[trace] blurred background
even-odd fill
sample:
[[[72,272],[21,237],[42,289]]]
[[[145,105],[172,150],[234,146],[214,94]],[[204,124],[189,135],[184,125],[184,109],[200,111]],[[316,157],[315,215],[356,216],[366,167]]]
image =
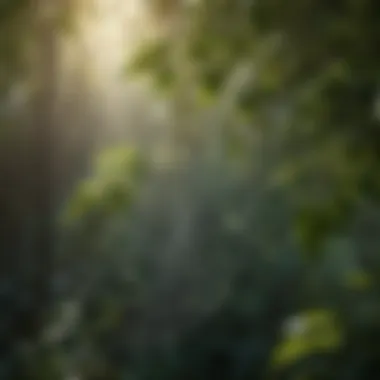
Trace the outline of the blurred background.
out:
[[[380,1],[371,0],[1,0],[0,5],[0,380],[212,380],[375,380],[380,378],[380,49]]]

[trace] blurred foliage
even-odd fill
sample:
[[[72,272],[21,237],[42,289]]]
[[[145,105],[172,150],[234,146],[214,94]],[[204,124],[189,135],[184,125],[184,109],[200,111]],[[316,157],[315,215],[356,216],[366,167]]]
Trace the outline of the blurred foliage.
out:
[[[258,62],[264,54],[260,42],[270,35],[279,37],[274,52],[257,70],[254,85],[241,93],[241,107],[255,124],[259,121],[263,128],[272,128],[273,124],[264,113],[280,113],[278,104],[286,103],[288,109],[284,128],[288,130],[278,149],[287,150],[282,157],[284,163],[293,173],[293,183],[302,183],[302,196],[313,195],[306,203],[316,205],[309,208],[300,201],[300,209],[302,229],[301,240],[310,247],[318,244],[318,240],[346,219],[347,212],[354,208],[358,199],[355,192],[362,191],[377,198],[379,183],[377,176],[373,175],[378,161],[379,121],[374,108],[378,94],[379,58],[376,47],[380,36],[377,19],[379,10],[375,0],[337,2],[298,1],[290,6],[283,1],[205,1],[189,3],[182,16],[184,20],[191,18],[191,32],[182,39],[187,47],[184,58],[192,61],[196,73],[193,79],[210,91],[218,93],[232,69],[243,60],[249,59]],[[139,72],[154,72],[158,84],[173,83],[176,70],[170,64],[170,48],[173,44],[173,38],[167,38],[166,42],[161,40],[154,46],[143,52],[132,69]],[[331,206],[321,207],[314,195],[317,182],[317,196],[324,204],[322,184],[326,182],[331,202],[336,210],[332,211]],[[336,165],[341,174],[335,172],[332,165]],[[165,10],[168,6],[167,2],[163,2]],[[172,7],[179,2],[170,2]]]
[[[34,228],[20,229],[21,220],[28,219],[27,186],[18,180],[27,173],[17,159],[24,131],[1,114],[0,166],[2,183],[10,185],[0,189],[1,201],[6,207],[2,222],[5,228],[3,251],[8,254],[0,273],[0,377],[6,379],[77,379],[84,380],[158,379],[319,380],[377,379],[380,373],[379,234],[380,227],[379,192],[379,84],[380,2],[373,0],[318,1],[314,0],[214,0],[194,1],[154,0],[155,12],[164,20],[174,13],[183,22],[169,26],[170,34],[145,47],[131,64],[133,70],[150,76],[174,109],[173,134],[186,128],[195,129],[199,143],[190,158],[162,167],[148,160],[150,154],[122,144],[100,153],[87,177],[81,178],[73,194],[67,194],[68,201],[55,242],[51,319],[43,329],[40,340],[27,339],[28,313],[31,268],[9,263],[12,256],[27,266],[41,266],[25,247]],[[15,1],[0,1],[0,92],[6,94],[24,66],[26,35],[18,17],[33,18],[33,8]],[[11,143],[14,135],[3,133],[6,125],[20,138],[18,151]]]
[[[89,213],[95,212],[103,216],[119,211],[122,212],[130,205],[138,189],[136,183],[144,173],[144,165],[141,159],[134,150],[123,147],[113,148],[100,154],[95,165],[93,178],[86,180],[82,183],[68,206],[65,218],[69,223],[76,220],[87,219]]]
[[[312,355],[320,353],[333,351],[339,349],[342,340],[341,333],[335,322],[333,317],[329,312],[322,310],[316,310],[305,313],[301,313],[292,321],[288,321],[289,329],[287,336],[274,351],[273,358],[273,366],[290,366],[293,362],[301,360],[306,356]]]

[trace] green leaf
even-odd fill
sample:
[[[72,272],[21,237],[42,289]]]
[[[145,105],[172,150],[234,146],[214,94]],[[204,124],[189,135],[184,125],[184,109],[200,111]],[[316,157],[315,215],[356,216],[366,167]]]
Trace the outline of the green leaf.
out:
[[[67,207],[64,214],[64,223],[70,223],[82,219],[94,212],[106,215],[122,210],[129,206],[145,171],[145,165],[136,151],[127,147],[122,146],[105,150],[97,158],[95,164],[93,177],[82,182],[79,186]]]
[[[343,339],[343,335],[341,330],[337,324],[335,316],[331,311],[323,309],[306,311],[296,316],[286,335],[284,340],[275,348],[272,357],[272,364],[274,368],[288,367],[303,359],[316,354],[327,353],[331,353],[337,350],[341,347]]]
[[[169,54],[169,45],[166,41],[162,40],[158,40],[146,44],[129,64],[126,68],[127,72],[131,72],[137,74],[146,73],[152,70],[156,70],[160,67],[167,66],[167,61]]]

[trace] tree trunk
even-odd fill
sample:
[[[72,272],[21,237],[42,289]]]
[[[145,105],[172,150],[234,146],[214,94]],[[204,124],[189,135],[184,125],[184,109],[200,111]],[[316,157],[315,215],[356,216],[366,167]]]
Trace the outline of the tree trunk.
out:
[[[29,174],[31,189],[30,193],[31,207],[31,213],[33,217],[33,239],[31,249],[32,262],[34,267],[31,276],[31,296],[30,333],[32,337],[37,337],[44,323],[46,314],[49,309],[50,293],[52,287],[54,240],[54,195],[53,180],[54,146],[53,142],[54,136],[54,129],[57,69],[58,60],[57,27],[58,1],[48,0],[35,0],[36,17],[34,26],[35,38],[35,54],[32,69],[32,79],[34,83],[31,108],[32,114],[31,147],[31,168]]]

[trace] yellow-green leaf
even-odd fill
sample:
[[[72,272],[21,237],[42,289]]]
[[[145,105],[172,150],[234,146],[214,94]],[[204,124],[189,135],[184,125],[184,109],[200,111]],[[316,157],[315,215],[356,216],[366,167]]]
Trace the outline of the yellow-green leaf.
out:
[[[293,364],[298,361],[315,354],[333,352],[339,348],[342,342],[343,334],[336,321],[335,315],[330,311],[322,309],[320,310],[313,310],[307,311],[295,317],[292,322],[292,326],[288,330],[284,339],[274,350],[272,358],[272,364],[274,368],[285,367]]]

